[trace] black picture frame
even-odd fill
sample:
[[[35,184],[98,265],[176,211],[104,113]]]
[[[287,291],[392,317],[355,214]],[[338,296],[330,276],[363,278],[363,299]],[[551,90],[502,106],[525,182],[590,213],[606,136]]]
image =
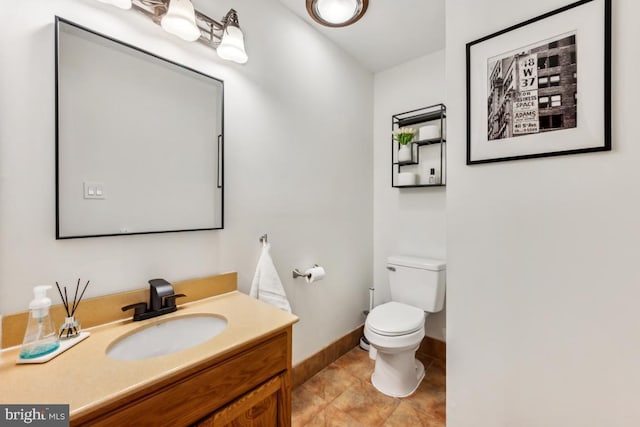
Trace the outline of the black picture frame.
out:
[[[467,140],[466,161],[467,165],[611,150],[611,0],[581,0],[475,40],[466,44],[466,90]],[[530,81],[530,89],[524,87]]]

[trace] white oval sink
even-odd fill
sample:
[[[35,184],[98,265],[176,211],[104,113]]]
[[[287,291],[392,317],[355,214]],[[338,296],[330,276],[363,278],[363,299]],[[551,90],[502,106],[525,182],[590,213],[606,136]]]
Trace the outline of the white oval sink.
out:
[[[152,358],[180,351],[195,346],[211,339],[227,328],[227,320],[221,317],[203,314],[177,317],[155,323],[136,330],[131,333],[112,342],[107,349],[106,354],[111,358],[119,360],[136,360]]]

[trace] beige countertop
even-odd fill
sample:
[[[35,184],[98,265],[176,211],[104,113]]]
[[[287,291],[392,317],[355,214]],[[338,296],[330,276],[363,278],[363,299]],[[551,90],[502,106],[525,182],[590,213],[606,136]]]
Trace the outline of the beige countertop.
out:
[[[0,353],[0,404],[70,404],[71,417],[89,412],[123,396],[143,389],[207,360],[217,359],[252,341],[265,337],[298,321],[297,317],[236,291],[181,305],[176,312],[139,322],[128,320],[114,322],[89,329],[91,336],[45,364],[15,365],[20,347],[5,350]],[[107,347],[116,339],[136,329],[177,316],[198,313],[216,314],[227,319],[228,325],[224,331],[210,340],[191,348],[170,354],[143,360],[122,361],[109,358],[106,354]]]

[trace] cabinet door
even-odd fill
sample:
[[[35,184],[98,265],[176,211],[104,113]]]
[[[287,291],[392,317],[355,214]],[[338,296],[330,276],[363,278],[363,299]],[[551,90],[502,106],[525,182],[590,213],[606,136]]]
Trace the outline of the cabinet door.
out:
[[[289,427],[291,423],[289,397],[287,389],[287,374],[281,374],[264,383],[226,406],[215,412],[210,416],[200,421],[196,426],[200,427]]]

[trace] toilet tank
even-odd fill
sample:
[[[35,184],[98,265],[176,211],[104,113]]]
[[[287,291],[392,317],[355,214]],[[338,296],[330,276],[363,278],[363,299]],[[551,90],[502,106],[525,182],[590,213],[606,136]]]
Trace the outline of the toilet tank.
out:
[[[400,302],[417,307],[427,312],[435,313],[442,310],[444,302],[446,264],[444,260],[401,256],[392,256],[387,259],[387,267],[392,301]]]

